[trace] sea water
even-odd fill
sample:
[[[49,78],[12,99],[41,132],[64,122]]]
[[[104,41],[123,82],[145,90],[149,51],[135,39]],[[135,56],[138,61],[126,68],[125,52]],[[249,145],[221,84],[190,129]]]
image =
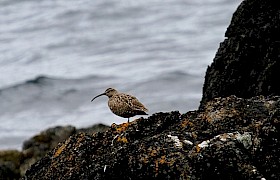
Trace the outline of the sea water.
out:
[[[104,92],[106,88],[112,87],[135,96],[149,109],[149,114],[177,110],[182,113],[197,109],[202,95],[202,87],[207,66],[212,62],[219,45],[225,39],[224,34],[233,14],[242,0],[144,0],[140,1],[124,0],[59,0],[55,1],[45,0],[0,0],[0,149],[21,149],[23,141],[48,128],[61,125],[72,125],[76,127],[85,127],[98,123],[109,125],[113,123],[122,123],[128,121],[111,113],[107,105],[108,97],[104,96],[90,102],[93,97]]]

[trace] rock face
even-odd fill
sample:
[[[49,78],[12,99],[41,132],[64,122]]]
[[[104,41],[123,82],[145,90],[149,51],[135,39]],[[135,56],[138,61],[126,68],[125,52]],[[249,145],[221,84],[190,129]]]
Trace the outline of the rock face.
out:
[[[280,95],[279,76],[280,78],[280,63],[279,59],[280,45],[280,15],[280,6],[277,1],[269,0],[265,1],[257,0],[244,0],[234,14],[230,25],[227,30],[225,35],[227,38],[220,45],[213,62],[207,70],[203,90],[203,96],[201,102],[200,109],[202,109],[206,102],[216,97],[224,97],[232,95],[235,95],[239,97],[248,98],[259,95]]]
[[[279,167],[280,163],[280,141],[279,137],[280,123],[280,97],[265,98],[262,96],[246,99],[231,96],[224,98],[217,98],[207,103],[204,111],[193,111],[182,115],[178,112],[164,113],[155,114],[146,119],[141,118],[129,123],[118,125],[113,124],[108,131],[89,135],[83,133],[73,136],[58,146],[30,168],[23,179],[148,179],[253,179],[278,179],[280,175]]]
[[[109,127],[101,124],[97,124],[87,128],[77,129],[72,126],[66,126],[64,127],[60,126],[48,129],[35,136],[28,140],[24,142],[22,151],[10,150],[0,151],[0,179],[6,179],[4,180],[13,179],[18,179],[25,174],[26,170],[33,164],[40,159],[45,156],[47,152],[48,152],[57,146],[61,142],[65,141],[67,139],[72,135],[82,132],[90,134],[97,132],[104,131]]]
[[[63,142],[64,140],[68,138],[72,135],[76,133],[76,128],[72,126],[67,126],[63,127],[61,126],[57,126],[59,127],[50,128],[44,131],[28,140],[24,142],[23,147],[22,153],[21,164],[20,169],[21,175],[24,175],[27,169],[33,164],[44,156],[49,151],[56,147],[59,142]]]

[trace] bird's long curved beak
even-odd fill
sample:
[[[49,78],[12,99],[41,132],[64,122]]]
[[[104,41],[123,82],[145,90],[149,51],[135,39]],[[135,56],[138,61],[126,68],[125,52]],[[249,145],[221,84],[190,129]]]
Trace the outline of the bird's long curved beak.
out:
[[[91,101],[91,102],[98,97],[103,96],[101,95],[105,95],[105,93],[102,93],[102,94],[95,96]]]

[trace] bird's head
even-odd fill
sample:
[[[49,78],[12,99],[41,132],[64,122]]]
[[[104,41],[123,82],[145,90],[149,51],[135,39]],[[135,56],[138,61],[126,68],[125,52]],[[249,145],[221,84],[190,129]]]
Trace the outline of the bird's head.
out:
[[[99,96],[105,95],[110,98],[111,97],[117,93],[119,92],[115,89],[113,88],[109,88],[105,90],[105,92],[94,97],[91,101],[92,101],[98,97],[101,97]]]

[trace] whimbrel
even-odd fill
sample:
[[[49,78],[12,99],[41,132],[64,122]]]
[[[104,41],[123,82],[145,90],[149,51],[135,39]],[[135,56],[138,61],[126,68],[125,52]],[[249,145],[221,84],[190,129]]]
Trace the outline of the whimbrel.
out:
[[[135,97],[131,95],[123,93],[121,93],[116,90],[112,88],[108,88],[105,92],[94,97],[91,101],[92,101],[98,97],[104,95],[105,95],[109,98],[108,103],[108,105],[111,111],[115,114],[121,117],[128,118],[128,122],[129,122],[129,118],[134,116],[137,115],[148,115],[146,112],[149,110]]]

